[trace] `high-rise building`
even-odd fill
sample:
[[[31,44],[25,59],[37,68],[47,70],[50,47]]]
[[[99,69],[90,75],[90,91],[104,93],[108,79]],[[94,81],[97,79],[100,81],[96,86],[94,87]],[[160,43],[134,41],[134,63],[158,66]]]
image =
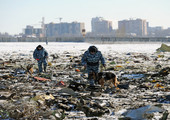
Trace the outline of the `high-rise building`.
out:
[[[27,28],[24,29],[24,35],[27,37],[43,37],[42,31],[43,33],[42,28],[35,28],[32,26],[29,25],[25,27]]]
[[[159,26],[155,26],[157,27],[148,27],[148,36],[153,37],[161,37],[161,34],[163,30],[163,27]]]
[[[28,26],[30,25],[26,26],[26,28],[24,30],[24,34],[27,35],[32,35],[34,30],[34,27],[32,26]]]
[[[101,17],[95,17],[97,18],[92,18],[91,23],[92,29],[92,33],[101,34],[110,33],[112,30],[112,21],[109,21],[105,20]]]
[[[52,23],[48,23],[50,24],[45,24],[45,28],[46,32],[44,33],[46,33],[46,37],[50,37],[59,36],[59,31],[60,33],[59,29],[60,31],[60,25],[58,24]]]
[[[138,19],[135,20],[132,19],[128,20],[118,21],[118,27],[119,35],[132,36],[130,35],[137,36],[147,36],[147,24],[146,20]]]
[[[49,37],[64,36],[82,36],[82,30],[86,28],[85,27],[84,23],[73,22],[71,23],[65,23],[61,22],[63,23],[54,23],[46,24],[45,26],[46,32],[46,36]]]

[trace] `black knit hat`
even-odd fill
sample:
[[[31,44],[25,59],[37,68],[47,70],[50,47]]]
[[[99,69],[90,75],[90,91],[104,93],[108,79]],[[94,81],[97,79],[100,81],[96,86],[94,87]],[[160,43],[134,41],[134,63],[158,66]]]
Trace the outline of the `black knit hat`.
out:
[[[89,52],[95,52],[96,53],[98,51],[96,47],[94,46],[90,46],[89,48]]]
[[[43,48],[40,44],[39,46],[38,44],[37,49],[40,48],[42,49]]]

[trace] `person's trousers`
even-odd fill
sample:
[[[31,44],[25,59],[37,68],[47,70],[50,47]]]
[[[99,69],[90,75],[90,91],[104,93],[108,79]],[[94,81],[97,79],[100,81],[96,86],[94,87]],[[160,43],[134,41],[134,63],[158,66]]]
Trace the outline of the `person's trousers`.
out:
[[[92,72],[95,72],[97,74],[99,70],[99,65],[95,65],[97,66],[87,66],[88,78],[89,78],[89,74]],[[94,85],[95,84],[95,80],[93,79],[89,79],[89,84],[92,85]]]
[[[47,71],[45,71],[47,66],[47,62],[44,58],[44,60],[39,60],[38,63],[39,72],[42,72],[43,71],[42,67],[42,63],[44,68],[45,73]]]

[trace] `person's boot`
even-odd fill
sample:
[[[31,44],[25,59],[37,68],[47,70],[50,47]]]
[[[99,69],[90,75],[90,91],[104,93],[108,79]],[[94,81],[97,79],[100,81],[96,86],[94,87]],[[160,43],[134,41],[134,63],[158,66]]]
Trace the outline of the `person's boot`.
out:
[[[46,65],[44,68],[44,72],[46,72]]]
[[[94,80],[92,78],[90,81],[90,86],[94,86],[95,84]]]

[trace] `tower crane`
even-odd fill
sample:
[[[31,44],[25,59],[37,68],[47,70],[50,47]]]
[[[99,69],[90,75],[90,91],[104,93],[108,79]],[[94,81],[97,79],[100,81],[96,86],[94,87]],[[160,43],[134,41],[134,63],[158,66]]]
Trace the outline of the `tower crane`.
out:
[[[45,19],[46,18],[42,17],[42,21],[40,21],[42,30],[43,37],[45,37],[46,34],[45,31],[46,33],[45,28]]]

